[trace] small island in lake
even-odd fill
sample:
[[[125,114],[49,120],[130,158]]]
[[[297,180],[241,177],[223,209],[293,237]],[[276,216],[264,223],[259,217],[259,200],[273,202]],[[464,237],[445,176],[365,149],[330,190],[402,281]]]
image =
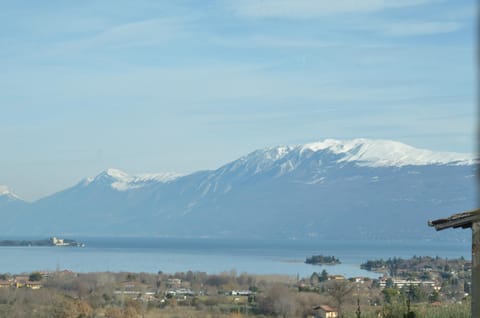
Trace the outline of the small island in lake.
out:
[[[80,243],[70,239],[63,239],[55,237],[52,237],[48,239],[36,240],[0,240],[0,246],[57,246],[78,247],[85,247],[85,243]]]
[[[341,264],[340,260],[337,258],[333,256],[313,255],[315,256],[307,257],[305,262],[306,264],[319,265],[332,265]]]

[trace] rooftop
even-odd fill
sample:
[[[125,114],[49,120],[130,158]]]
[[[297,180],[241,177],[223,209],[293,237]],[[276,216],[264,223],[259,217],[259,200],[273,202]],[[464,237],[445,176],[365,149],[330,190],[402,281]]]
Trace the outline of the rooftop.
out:
[[[447,218],[444,218],[431,221],[428,222],[428,225],[434,227],[438,231],[443,230],[449,228],[470,228],[474,222],[480,222],[480,209],[475,209],[475,210],[463,212],[461,213],[455,214]]]

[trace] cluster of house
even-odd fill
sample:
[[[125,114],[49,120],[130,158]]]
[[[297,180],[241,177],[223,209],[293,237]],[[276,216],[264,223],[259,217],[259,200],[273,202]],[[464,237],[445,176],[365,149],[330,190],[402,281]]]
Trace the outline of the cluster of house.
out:
[[[5,280],[0,280],[0,288],[22,288],[39,289],[42,287],[42,283],[38,281],[32,281],[30,280],[30,276],[18,275],[20,276],[15,276],[11,279]],[[46,274],[42,273],[42,275],[48,275]]]
[[[113,294],[120,295],[127,295],[132,297],[137,300],[148,301],[156,300],[156,292],[152,291],[144,291],[145,287],[141,284],[134,282],[126,282],[121,285],[120,289],[115,290]],[[187,296],[194,296],[195,294],[191,289],[183,287],[181,279],[173,278],[168,280],[167,285],[169,289],[165,295],[168,299],[174,297],[179,301],[187,299]]]
[[[309,281],[308,279],[303,279],[298,282],[298,287],[303,288],[309,288],[313,284],[314,286],[319,284],[320,280],[320,276],[315,273],[310,277]],[[348,279],[345,276],[341,275],[329,275],[327,279],[328,281],[334,280],[339,281]],[[363,277],[355,277],[350,279],[349,279],[358,284],[364,284],[367,278]]]
[[[184,298],[184,299],[188,296],[194,296],[195,294],[191,289],[185,288],[181,288],[173,290],[168,290],[166,294],[168,296],[166,297],[179,296]]]
[[[249,290],[243,290],[235,291],[237,290],[233,290],[228,293],[228,294],[232,296],[249,296],[253,295],[253,292]]]
[[[397,279],[393,278],[392,280],[391,278],[391,284],[397,288],[401,288],[405,286],[429,286],[433,288],[434,290],[438,291],[442,288],[434,281],[412,280],[401,279]],[[381,289],[385,288],[390,283],[386,281],[390,280],[384,276],[382,279],[381,277],[379,284]]]
[[[188,288],[182,287],[182,283],[181,279],[174,278],[170,278],[167,282],[167,286],[169,289],[166,294],[168,298],[173,296],[182,298],[186,298],[186,296],[195,296],[195,292]],[[246,297],[250,296],[254,293],[249,290],[232,290],[224,294],[231,296],[246,296]]]
[[[30,276],[24,275],[17,275],[10,279],[6,280],[0,280],[0,288],[21,288],[40,289],[43,284],[39,281],[31,281]],[[137,299],[145,301],[150,301],[155,299],[155,292],[149,291],[146,292],[141,290],[137,284],[132,282],[127,282],[122,285],[122,290],[118,290],[114,291],[115,294],[119,294],[133,296]],[[195,294],[191,289],[182,287],[182,281],[179,279],[173,278],[168,280],[167,285],[171,288],[166,292],[167,297],[174,297],[178,300],[185,299],[189,296],[194,296]],[[338,314],[334,309],[326,305],[321,305],[313,307],[314,314],[311,318],[337,318]],[[232,290],[226,294],[233,296],[240,296],[249,297],[255,294],[253,291],[247,290]],[[43,278],[48,278],[48,273],[46,272],[40,272]],[[63,271],[66,273],[72,273],[69,271]],[[340,277],[336,277],[336,279],[341,279]]]
[[[156,293],[153,291],[145,291],[142,285],[134,282],[124,282],[126,283],[122,283],[121,287],[113,292],[116,295],[128,296],[134,298],[132,299],[139,300],[145,302],[156,300],[156,296],[155,298]]]
[[[313,307],[314,315],[313,314],[312,318],[337,318],[338,316],[338,312],[333,308],[327,305],[319,305],[321,306],[317,306]]]
[[[64,239],[62,239],[55,237],[51,237],[50,239],[52,244],[55,246],[69,246],[70,244],[65,242]]]
[[[169,278],[167,281],[167,287],[172,288],[180,288],[182,284],[182,280],[177,278]]]
[[[85,244],[83,243],[79,243],[73,240],[68,240],[60,238],[55,237],[51,237],[50,240],[51,245],[56,246],[66,246],[81,247],[85,247]]]

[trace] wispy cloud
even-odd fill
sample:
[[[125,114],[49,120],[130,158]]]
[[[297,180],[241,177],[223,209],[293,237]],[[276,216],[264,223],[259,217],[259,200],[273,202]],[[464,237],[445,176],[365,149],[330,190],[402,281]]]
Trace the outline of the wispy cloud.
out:
[[[155,19],[153,20],[149,20],[124,24],[106,30],[92,38],[92,43],[113,46],[115,47],[120,46],[144,46],[166,41],[172,38],[181,31],[180,25],[176,19]]]
[[[285,36],[253,35],[254,36],[232,37],[214,37],[210,40],[217,44],[234,47],[261,47],[274,48],[278,47],[289,48],[319,48],[336,47],[342,44],[340,42],[330,41],[326,41],[315,39],[308,39],[290,38]]]
[[[420,5],[432,2],[434,0],[406,0],[402,1],[394,0],[338,0],[334,1],[328,0],[298,0],[294,1],[288,0],[246,0],[242,1],[234,1],[228,2],[228,6],[238,15],[251,17],[264,18],[271,18],[275,17],[286,18],[311,18],[319,16],[329,15],[341,13],[370,12],[383,10],[389,8],[396,8]]]
[[[152,46],[162,44],[188,33],[185,28],[189,20],[178,18],[160,18],[127,23],[109,27],[91,36],[60,43],[53,48],[53,51],[62,51],[75,50],[75,51],[94,48],[120,48]]]
[[[458,30],[463,26],[459,23],[455,22],[403,22],[401,23],[397,23],[386,25],[385,26],[384,32],[389,35],[398,36],[416,36],[429,35],[454,32]]]

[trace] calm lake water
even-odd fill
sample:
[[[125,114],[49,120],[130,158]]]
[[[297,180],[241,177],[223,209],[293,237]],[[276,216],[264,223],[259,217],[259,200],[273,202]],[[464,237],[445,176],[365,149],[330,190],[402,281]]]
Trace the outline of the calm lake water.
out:
[[[203,239],[143,238],[74,238],[78,241],[86,244],[86,248],[62,247],[0,247],[0,273],[17,273],[44,270],[68,269],[77,272],[109,271],[155,272],[162,271],[168,273],[181,272],[190,270],[217,273],[234,270],[238,273],[299,275],[305,277],[325,269],[331,274],[340,274],[349,277],[359,276],[378,277],[378,274],[361,270],[358,265],[369,259],[421,256],[436,256],[452,258],[464,257],[470,259],[470,242],[416,242],[362,241],[309,241],[263,240]],[[303,264],[306,257],[319,254],[336,256],[343,264],[332,266],[318,266]]]

